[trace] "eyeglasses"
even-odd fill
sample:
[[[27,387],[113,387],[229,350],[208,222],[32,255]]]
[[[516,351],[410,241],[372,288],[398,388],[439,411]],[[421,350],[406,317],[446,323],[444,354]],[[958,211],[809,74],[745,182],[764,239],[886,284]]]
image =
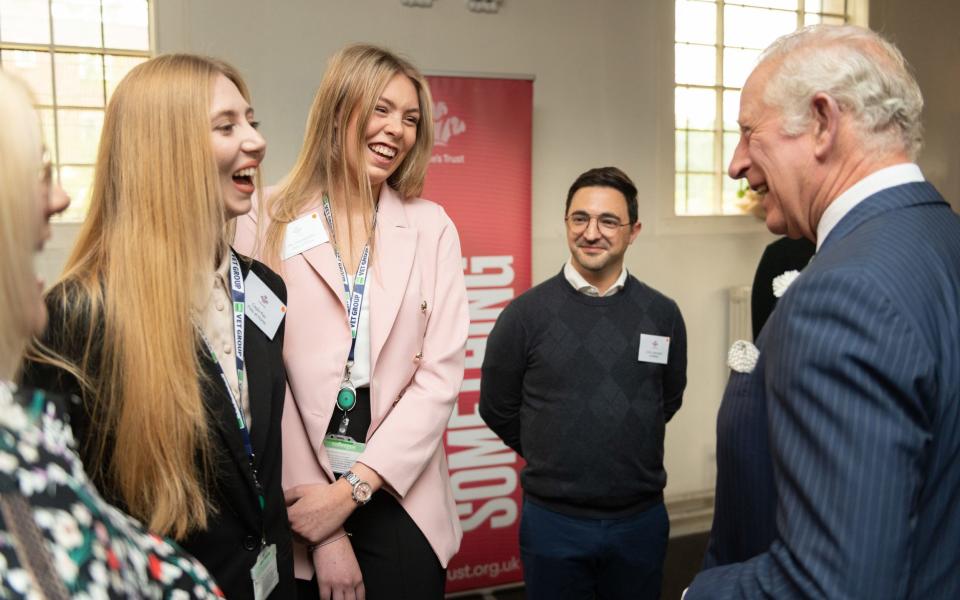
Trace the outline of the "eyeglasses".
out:
[[[608,215],[592,216],[585,213],[575,213],[565,217],[565,220],[570,230],[574,233],[580,233],[587,229],[591,221],[595,219],[599,230],[604,234],[614,234],[622,227],[627,227],[631,225],[630,223],[622,223],[618,218]]]

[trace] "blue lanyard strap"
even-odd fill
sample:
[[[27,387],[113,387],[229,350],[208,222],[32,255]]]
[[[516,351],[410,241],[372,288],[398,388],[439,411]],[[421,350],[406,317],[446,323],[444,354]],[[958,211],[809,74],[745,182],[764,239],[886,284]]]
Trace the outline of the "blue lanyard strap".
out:
[[[255,465],[255,456],[249,432],[240,402],[244,379],[244,362],[245,292],[242,274],[237,256],[231,249],[230,253],[231,263],[231,294],[233,309],[234,339],[239,397],[235,395],[231,386],[212,346],[201,328],[197,327],[201,337],[225,386],[233,407],[238,427],[248,459],[261,510],[265,508],[265,500],[262,488]]]
[[[369,244],[365,245],[358,265],[352,289],[338,248],[336,244],[332,212],[328,198],[324,194],[323,201],[323,209],[334,243],[334,250],[343,284],[345,301],[347,308],[347,316],[351,334],[351,344],[348,356],[348,367],[353,364],[361,310],[365,289],[369,258]]]

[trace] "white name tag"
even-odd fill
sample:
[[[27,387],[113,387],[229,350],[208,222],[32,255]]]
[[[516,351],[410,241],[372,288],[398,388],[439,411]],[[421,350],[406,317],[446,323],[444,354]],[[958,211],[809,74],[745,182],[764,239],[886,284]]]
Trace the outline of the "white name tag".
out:
[[[284,260],[329,241],[329,237],[323,225],[320,213],[315,211],[297,219],[287,225],[285,233],[283,255]]]
[[[286,307],[261,279],[251,270],[245,281],[245,315],[255,324],[272,340],[285,315]]]
[[[253,582],[255,600],[265,600],[276,587],[279,581],[276,554],[276,544],[270,544],[261,549],[256,564],[251,570],[251,575]]]
[[[323,443],[330,462],[331,468],[334,473],[344,473],[350,470],[356,462],[365,447],[364,443],[358,442],[347,436],[332,434],[328,434],[324,439]]]
[[[641,334],[639,348],[638,361],[661,364],[667,364],[670,340],[670,337],[645,334]]]

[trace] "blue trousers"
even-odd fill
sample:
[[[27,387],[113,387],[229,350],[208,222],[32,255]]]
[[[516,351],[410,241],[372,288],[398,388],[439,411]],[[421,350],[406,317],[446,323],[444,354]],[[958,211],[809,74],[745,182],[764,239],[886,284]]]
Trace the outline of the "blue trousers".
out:
[[[663,564],[669,532],[669,523],[664,505],[660,503],[638,514],[618,519],[594,519],[565,516],[524,499],[519,536],[527,600],[660,600]]]

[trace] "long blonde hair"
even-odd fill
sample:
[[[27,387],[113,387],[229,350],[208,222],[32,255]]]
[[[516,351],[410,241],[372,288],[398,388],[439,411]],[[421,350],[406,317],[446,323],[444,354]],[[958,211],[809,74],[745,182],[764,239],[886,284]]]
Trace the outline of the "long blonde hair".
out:
[[[347,197],[358,196],[363,199],[361,206],[350,205],[345,197],[335,195],[330,198],[333,211],[361,211],[365,221],[364,239],[371,239],[375,201],[367,174],[360,166],[347,164],[347,131],[350,117],[357,112],[356,132],[363,132],[383,90],[395,75],[402,74],[409,78],[417,92],[421,116],[417,128],[416,143],[386,183],[406,199],[419,195],[422,191],[433,142],[432,101],[427,81],[417,68],[402,58],[384,49],[366,44],[353,44],[345,47],[331,57],[309,112],[303,144],[294,166],[266,207],[271,223],[266,232],[263,257],[274,268],[279,268],[279,253],[287,224],[296,219],[318,191],[328,192],[335,186],[345,191]],[[335,240],[340,250],[358,233],[353,231],[352,225],[345,238]],[[357,135],[354,156],[362,156],[363,136]]]
[[[182,54],[157,57],[134,68],[118,85],[107,108],[96,164],[90,210],[60,282],[51,292],[65,318],[64,338],[87,340],[78,364],[53,355],[81,378],[96,433],[87,448],[102,471],[93,475],[113,490],[131,514],[147,523],[151,531],[181,539],[194,530],[206,528],[212,506],[207,495],[213,453],[201,389],[200,347],[191,313],[195,300],[203,297],[218,257],[226,250],[228,237],[217,167],[211,150],[209,114],[213,82],[221,73],[233,82],[247,100],[250,96],[239,74],[227,64],[208,58]],[[102,329],[102,344],[95,343],[98,324]]]
[[[0,270],[0,301],[3,307],[0,311],[0,380],[11,380],[17,369],[28,341],[32,335],[33,315],[37,303],[36,280],[33,268],[33,254],[37,244],[38,194],[42,147],[39,118],[33,109],[29,93],[22,83],[0,71],[0,114],[4,120],[0,130],[0,256],[4,257]]]

